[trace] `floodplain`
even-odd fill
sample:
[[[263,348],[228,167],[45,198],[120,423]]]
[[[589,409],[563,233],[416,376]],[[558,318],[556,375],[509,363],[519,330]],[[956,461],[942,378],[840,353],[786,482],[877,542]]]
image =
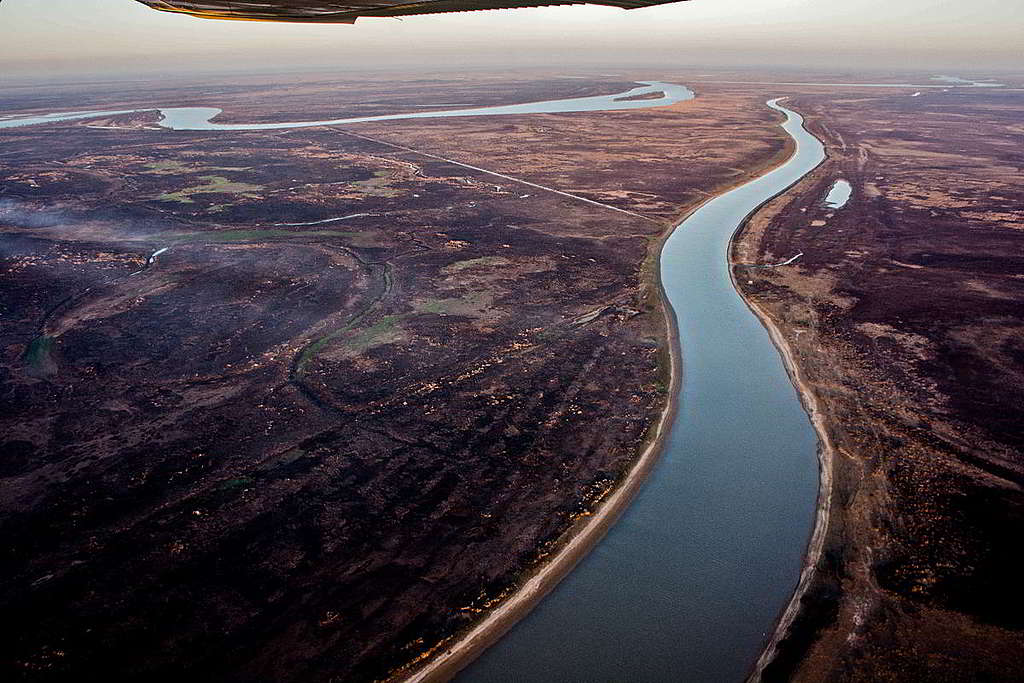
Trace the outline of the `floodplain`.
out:
[[[257,132],[181,132],[156,129],[154,111],[4,130],[2,223],[9,325],[4,326],[4,477],[16,484],[3,493],[4,612],[25,628],[2,645],[4,667],[23,678],[97,672],[124,678],[171,672],[237,679],[379,678],[430,655],[511,592],[615,486],[637,458],[668,398],[667,331],[656,279],[656,254],[674,219],[708,197],[778,162],[787,151],[776,119],[758,98],[742,94],[643,110],[404,122]],[[226,120],[256,121],[389,113],[406,106],[520,102],[627,91],[634,80],[481,79],[291,83],[261,89],[234,84],[101,95],[87,91],[23,91],[15,106],[26,112],[140,109],[168,99],[224,108]],[[734,135],[719,135],[724,118]]]

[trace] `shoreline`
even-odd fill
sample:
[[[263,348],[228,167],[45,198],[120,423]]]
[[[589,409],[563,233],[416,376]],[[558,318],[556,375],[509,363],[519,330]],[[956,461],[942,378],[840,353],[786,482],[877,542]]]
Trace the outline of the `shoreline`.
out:
[[[629,505],[645,483],[663,453],[664,446],[678,411],[682,378],[682,353],[676,315],[662,284],[660,263],[663,250],[670,236],[695,212],[708,202],[785,164],[797,152],[794,138],[787,136],[782,150],[751,171],[749,176],[723,187],[673,218],[669,227],[660,235],[653,259],[657,266],[652,273],[666,327],[670,372],[668,399],[653,430],[653,437],[624,478],[577,532],[570,528],[566,533],[567,541],[552,558],[532,572],[510,595],[505,601],[448,646],[440,646],[441,654],[434,656],[427,655],[426,663],[408,673],[397,672],[386,680],[392,683],[440,683],[451,679],[509,631],[570,573],[603,538]],[[737,227],[734,237],[763,203]],[[731,242],[726,256],[731,278]],[[746,301],[737,288],[737,296]],[[799,586],[803,585],[803,573]]]
[[[765,329],[783,361],[784,368],[818,437],[817,455],[819,468],[819,483],[814,522],[804,555],[801,571],[792,595],[777,618],[770,637],[766,641],[745,682],[760,683],[764,669],[774,660],[781,642],[788,634],[793,623],[801,609],[801,601],[815,578],[830,521],[836,448],[826,428],[825,417],[816,397],[805,381],[794,357],[792,348],[785,339],[779,326],[759,305],[746,296],[736,277],[733,254],[746,228],[755,215],[771,202],[790,191],[829,160],[828,149],[819,137],[824,148],[825,158],[791,185],[763,202],[746,216],[734,231],[730,239],[728,251],[730,280],[737,294]],[[805,130],[816,137],[805,125]]]
[[[818,436],[819,485],[814,524],[805,554],[800,575],[792,596],[778,618],[771,636],[767,641],[753,667],[753,671],[746,679],[747,683],[759,683],[765,667],[774,660],[781,640],[787,636],[794,621],[801,609],[801,601],[815,577],[822,553],[831,515],[831,507],[836,449],[827,432],[824,415],[818,405],[817,399],[801,377],[800,370],[793,357],[791,348],[782,336],[781,330],[758,305],[747,299],[737,286],[737,292],[765,328],[783,360],[786,371]]]

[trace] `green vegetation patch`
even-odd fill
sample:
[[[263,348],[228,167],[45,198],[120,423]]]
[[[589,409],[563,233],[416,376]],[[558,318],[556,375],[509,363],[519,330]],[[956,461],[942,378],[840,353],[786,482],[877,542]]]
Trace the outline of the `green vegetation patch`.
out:
[[[344,340],[344,344],[347,350],[352,353],[361,353],[371,348],[401,340],[403,336],[400,324],[403,315],[391,315],[385,317],[370,327],[361,330],[351,337]]]
[[[160,160],[144,164],[145,168],[152,174],[157,175],[171,175],[187,173],[197,170],[200,168],[210,171],[247,171],[252,167],[234,167],[212,166],[204,166],[200,164],[191,164],[176,160]]]
[[[495,256],[488,256],[460,261],[450,264],[441,270],[446,273],[456,273],[467,269],[479,267],[500,266],[510,265],[511,261],[505,257]]]
[[[349,184],[351,187],[369,195],[387,197],[393,197],[400,194],[399,190],[395,189],[391,187],[391,178],[392,172],[384,170],[376,170],[373,178],[361,181],[354,181]]]
[[[145,168],[154,174],[175,174],[187,172],[192,168],[179,160],[160,160],[160,161],[150,162],[145,164]]]
[[[260,197],[251,193],[263,190],[264,186],[233,181],[222,176],[215,176],[211,175],[199,177],[205,184],[185,188],[176,192],[162,194],[155,199],[162,201],[175,201],[181,203],[194,203],[193,196],[199,194],[232,194],[251,199],[259,199]]]
[[[33,340],[29,345],[26,355],[27,362],[35,369],[42,370],[47,365],[50,360],[49,355],[52,349],[54,340],[52,337],[44,336],[40,336]]]
[[[428,313],[471,316],[480,317],[487,311],[492,309],[493,301],[493,294],[480,290],[475,290],[463,297],[449,298],[427,298],[414,300],[413,304],[417,311]]]
[[[399,341],[405,336],[400,324],[405,315],[386,315],[370,327],[358,329],[352,329],[358,320],[329,333],[307,346],[300,355],[297,365],[299,371],[303,370],[306,364],[330,343],[335,340],[350,332],[355,332],[350,336],[343,339],[342,343],[348,355],[356,355],[374,347]]]
[[[242,488],[252,485],[256,481],[250,477],[240,477],[228,480],[221,484],[219,488],[221,490],[230,490]]]
[[[31,341],[25,353],[25,360],[34,373],[43,376],[51,376],[57,374],[57,366],[51,355],[55,339],[47,336],[40,336]]]

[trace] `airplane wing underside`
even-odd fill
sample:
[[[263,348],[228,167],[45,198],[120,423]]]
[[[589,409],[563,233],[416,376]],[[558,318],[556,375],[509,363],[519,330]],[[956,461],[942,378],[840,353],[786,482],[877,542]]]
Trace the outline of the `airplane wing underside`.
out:
[[[358,17],[394,17],[424,14],[510,8],[581,4],[596,4],[633,9],[677,2],[682,0],[423,0],[410,2],[406,0],[352,0],[330,1],[302,0],[265,0],[261,2],[237,0],[136,0],[154,9],[213,19],[315,23],[354,23]]]

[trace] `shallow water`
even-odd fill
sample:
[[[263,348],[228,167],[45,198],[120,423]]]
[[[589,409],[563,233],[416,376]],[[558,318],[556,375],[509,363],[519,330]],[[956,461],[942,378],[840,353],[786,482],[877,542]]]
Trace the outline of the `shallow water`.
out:
[[[663,284],[679,320],[683,360],[681,403],[665,451],[644,489],[603,541],[535,610],[456,679],[463,682],[739,681],[748,673],[796,584],[813,522],[818,486],[817,437],[767,333],[733,288],[726,262],[732,232],[750,211],[806,174],[825,158],[821,143],[802,128],[801,116],[769,103],[787,115],[786,131],[798,142],[795,155],[782,166],[711,201],[687,218],[666,242],[661,261]]]
[[[831,187],[824,201],[827,207],[833,209],[839,209],[846,205],[852,194],[852,188],[849,182],[844,179],[837,179]]]

